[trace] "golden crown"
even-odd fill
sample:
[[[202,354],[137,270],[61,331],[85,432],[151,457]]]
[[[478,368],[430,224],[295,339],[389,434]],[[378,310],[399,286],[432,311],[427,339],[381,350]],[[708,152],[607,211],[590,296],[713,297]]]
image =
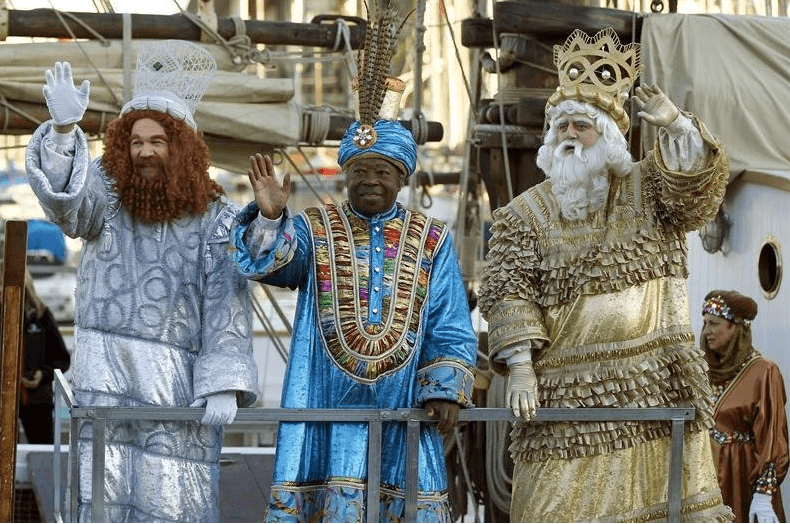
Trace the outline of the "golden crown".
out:
[[[568,38],[563,46],[555,45],[553,49],[554,55],[554,63],[558,70],[560,84],[555,92],[550,96],[547,107],[559,104],[562,100],[573,99],[591,103],[610,113],[624,134],[631,124],[627,114],[623,109],[623,104],[628,98],[630,90],[641,72],[641,47],[637,42],[623,46],[613,28],[607,26],[592,37],[577,28]]]

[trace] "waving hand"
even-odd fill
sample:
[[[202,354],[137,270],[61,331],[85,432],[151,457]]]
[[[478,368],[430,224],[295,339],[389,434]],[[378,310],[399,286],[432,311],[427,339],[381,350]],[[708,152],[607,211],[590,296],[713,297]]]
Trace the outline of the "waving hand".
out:
[[[639,109],[638,116],[655,126],[661,127],[665,127],[672,123],[679,115],[679,110],[675,105],[661,90],[657,85],[646,85],[635,88],[635,96],[631,98],[637,102]]]
[[[281,186],[276,178],[273,164],[271,158],[267,155],[257,154],[250,157],[250,168],[247,173],[254,193],[256,202],[262,215],[268,219],[278,219],[286,205],[290,192],[290,175],[286,173],[283,178],[283,182]]]
[[[72,78],[71,66],[69,62],[56,62],[54,73],[50,70],[45,71],[46,84],[43,88],[43,93],[51,116],[55,125],[63,126],[80,122],[87,108],[89,98],[90,84],[89,80],[84,80],[79,89],[75,88]]]

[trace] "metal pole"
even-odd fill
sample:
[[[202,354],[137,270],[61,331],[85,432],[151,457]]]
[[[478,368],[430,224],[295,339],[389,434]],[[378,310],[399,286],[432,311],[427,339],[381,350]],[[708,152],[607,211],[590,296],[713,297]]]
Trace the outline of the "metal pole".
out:
[[[105,522],[104,494],[105,490],[105,454],[106,418],[95,418],[91,423],[92,445],[92,470],[91,493],[91,518],[92,522]]]
[[[383,431],[381,420],[370,420],[369,425],[368,451],[367,502],[367,522],[380,522],[380,494],[381,472],[381,443]]]
[[[62,396],[63,390],[57,375],[61,371],[55,368],[56,377],[54,384],[54,436],[53,459],[53,487],[54,491],[53,496],[53,511],[56,521],[62,521],[61,492],[61,458],[60,448],[62,423],[60,417],[60,413],[63,407],[63,401]]]
[[[673,418],[672,422],[671,443],[668,486],[668,522],[681,522],[682,484],[683,445],[684,427],[684,418]]]
[[[406,491],[405,518],[406,522],[417,522],[417,501],[419,490],[419,479],[418,475],[419,467],[419,440],[421,423],[418,420],[410,419],[407,424],[407,448],[406,457],[407,461],[406,470]]]

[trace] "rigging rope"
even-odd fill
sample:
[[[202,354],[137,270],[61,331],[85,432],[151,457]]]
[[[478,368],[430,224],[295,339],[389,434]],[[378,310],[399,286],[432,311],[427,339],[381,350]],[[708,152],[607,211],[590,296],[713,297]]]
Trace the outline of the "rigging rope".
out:
[[[282,343],[273,326],[273,325],[268,317],[265,313],[258,299],[250,287],[249,296],[252,307],[263,326],[274,346],[284,362],[287,362],[289,351]],[[276,303],[270,295],[270,299],[276,308]],[[265,289],[267,286],[260,286]]]
[[[286,158],[308,187],[319,202],[325,202],[319,194],[310,182],[310,181],[306,179],[305,175],[292,158],[283,148],[277,148],[276,151],[278,151],[282,157]],[[311,172],[316,172],[311,162],[300,146],[295,146],[307,164]],[[322,188],[325,192],[326,196],[333,204],[337,204],[334,198],[324,184],[324,179],[319,178]]]
[[[50,6],[66,31],[67,31],[97,75],[99,79],[107,89],[115,105],[120,109],[122,104],[118,99],[113,91],[109,88],[109,84],[101,73],[101,71],[88,54],[77,38],[69,25],[64,18],[63,15],[67,16],[77,23],[94,36],[94,38],[100,41],[102,46],[108,47],[110,44],[109,40],[105,38],[88,25],[83,22],[74,15],[68,12],[61,12],[55,8],[51,0],[49,0]]]
[[[509,514],[511,498],[512,477],[505,466],[505,457],[509,444],[509,422],[496,422],[490,421],[486,423],[486,475],[489,500],[501,511]],[[504,407],[505,383],[505,378],[494,373],[487,392],[487,407]]]

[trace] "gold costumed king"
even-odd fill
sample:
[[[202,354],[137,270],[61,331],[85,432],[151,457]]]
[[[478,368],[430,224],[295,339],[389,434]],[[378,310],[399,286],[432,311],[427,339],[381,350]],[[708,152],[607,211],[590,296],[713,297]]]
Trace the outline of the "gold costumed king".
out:
[[[533,422],[537,408],[633,408],[694,406],[697,418],[685,424],[681,512],[684,521],[727,521],[734,517],[720,495],[707,432],[713,422],[704,356],[696,346],[689,315],[685,236],[714,217],[723,197],[729,173],[725,149],[697,117],[679,110],[658,86],[636,86],[634,99],[640,119],[659,128],[655,145],[642,161],[634,162],[624,136],[631,124],[624,104],[642,68],[639,44],[621,45],[615,30],[607,28],[592,36],[578,30],[553,52],[561,83],[546,104],[548,129],[536,163],[548,177],[496,211],[478,306],[489,323],[489,353],[493,369],[507,376],[506,404],[520,419],[513,427],[511,451],[514,462],[511,522],[666,521],[671,425],[665,421],[603,422]]]

